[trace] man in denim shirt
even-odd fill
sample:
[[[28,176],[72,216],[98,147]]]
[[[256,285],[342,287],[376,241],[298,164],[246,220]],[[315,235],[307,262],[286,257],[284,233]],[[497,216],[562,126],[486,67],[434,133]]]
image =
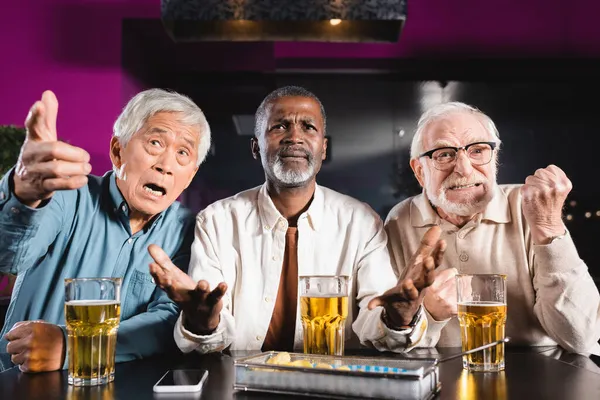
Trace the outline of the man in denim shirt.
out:
[[[187,270],[195,217],[175,201],[189,184],[210,148],[210,129],[202,112],[188,97],[152,88],[137,95],[126,106],[114,125],[114,134],[109,148],[114,171],[100,177],[90,175],[89,155],[86,151],[57,140],[56,125],[58,102],[53,93],[48,91],[33,106],[26,121],[27,136],[16,166],[0,182],[0,271],[18,275],[0,339],[0,352],[6,351],[23,372],[36,372],[60,369],[66,365],[66,339],[64,309],[64,278],[123,277],[121,321],[117,338],[117,363],[175,349],[172,333],[178,314],[178,308],[153,281],[148,269],[151,259],[147,251],[148,244],[158,244],[177,260],[176,265]]]

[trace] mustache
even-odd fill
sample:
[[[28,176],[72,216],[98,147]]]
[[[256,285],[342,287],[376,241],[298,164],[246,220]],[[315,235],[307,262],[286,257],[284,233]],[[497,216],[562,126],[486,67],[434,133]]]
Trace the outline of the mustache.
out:
[[[279,149],[275,157],[279,160],[286,156],[292,155],[297,156],[301,155],[307,158],[309,162],[313,162],[312,161],[314,157],[312,153],[305,149],[301,147],[293,146],[287,146]]]
[[[442,189],[446,190],[447,189],[458,186],[463,186],[475,184],[483,184],[487,182],[486,178],[482,176],[474,176],[467,178],[453,175],[449,175],[443,182],[442,185]]]

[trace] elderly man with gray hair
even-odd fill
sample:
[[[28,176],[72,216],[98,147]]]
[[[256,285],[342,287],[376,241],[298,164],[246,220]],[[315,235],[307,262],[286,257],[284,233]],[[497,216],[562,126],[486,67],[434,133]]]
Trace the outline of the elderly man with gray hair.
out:
[[[180,268],[188,269],[195,217],[176,201],[184,189],[189,185],[210,147],[210,129],[202,111],[186,96],[158,89],[151,89],[138,94],[128,103],[114,125],[114,135],[110,144],[110,156],[114,170],[100,177],[91,175],[90,155],[82,149],[57,140],[56,125],[58,103],[54,94],[48,90],[33,106],[26,120],[27,134],[17,164],[0,182],[0,271],[17,274],[17,280],[0,339],[0,350],[11,354],[11,360],[25,372],[53,371],[65,367],[66,340],[64,306],[64,278],[122,277],[121,320],[117,337],[116,362],[126,361],[176,349],[172,334],[179,310],[163,291],[154,284],[148,269],[151,258],[146,250],[149,244],[160,244]]]
[[[600,296],[584,262],[579,256],[571,237],[562,220],[562,207],[573,185],[561,169],[553,165],[538,170],[521,185],[497,185],[496,178],[500,141],[498,132],[492,120],[479,110],[462,103],[454,102],[438,105],[425,112],[420,119],[412,144],[410,165],[423,190],[422,194],[406,199],[391,210],[385,222],[392,258],[401,277],[425,230],[438,225],[447,246],[442,266],[437,270],[435,281],[426,291],[423,301],[428,320],[427,335],[417,346],[460,346],[461,340],[457,313],[455,275],[459,273],[490,273],[507,275],[508,314],[506,333],[513,343],[533,346],[558,345],[570,352],[597,353],[600,334]]]

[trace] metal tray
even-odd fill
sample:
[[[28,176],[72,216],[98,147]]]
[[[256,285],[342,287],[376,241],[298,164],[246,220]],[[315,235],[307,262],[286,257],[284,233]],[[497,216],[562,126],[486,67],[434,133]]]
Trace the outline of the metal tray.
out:
[[[234,361],[235,373],[234,389],[238,390],[326,397],[340,399],[392,399],[427,400],[433,398],[440,390],[438,360],[433,358],[419,359],[399,359],[372,357],[335,356],[289,353],[271,351],[248,357],[241,358]],[[266,363],[275,357],[284,357],[289,354],[291,362],[306,363],[305,367]],[[333,368],[323,368],[325,363]]]

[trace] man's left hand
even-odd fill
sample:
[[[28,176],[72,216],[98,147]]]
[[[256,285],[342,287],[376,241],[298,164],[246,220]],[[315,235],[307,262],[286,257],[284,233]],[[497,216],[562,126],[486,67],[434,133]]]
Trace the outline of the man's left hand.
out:
[[[550,164],[547,168],[539,169],[533,175],[526,178],[525,183],[521,188],[522,200],[522,210],[525,218],[530,227],[533,240],[535,244],[539,245],[548,244],[553,237],[559,236],[565,234],[566,228],[562,220],[562,209],[567,196],[572,188],[572,184],[564,172],[558,167]]]
[[[5,335],[5,339],[9,341],[5,351],[11,355],[11,361],[18,366],[22,372],[40,372],[53,371],[61,369],[64,363],[66,352],[66,345],[62,329],[59,326],[41,321],[25,321],[15,323],[11,330]]]

